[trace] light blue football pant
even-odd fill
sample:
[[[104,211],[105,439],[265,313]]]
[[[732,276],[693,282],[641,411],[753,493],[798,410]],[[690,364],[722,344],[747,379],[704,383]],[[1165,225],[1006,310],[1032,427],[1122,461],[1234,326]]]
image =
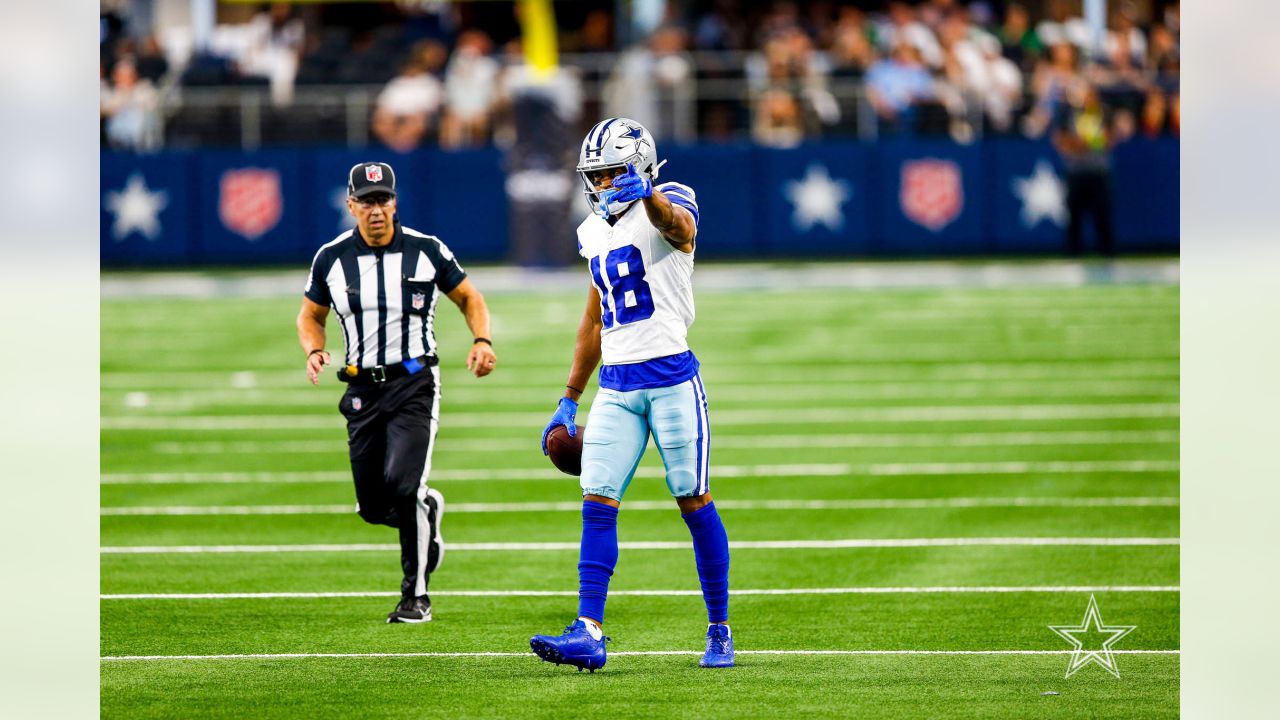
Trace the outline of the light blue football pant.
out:
[[[601,387],[594,399],[585,431],[580,482],[584,494],[598,495],[620,501],[634,475],[651,433],[664,463],[668,488],[674,497],[695,497],[709,492],[708,458],[710,447],[710,432],[705,391],[699,374],[675,386],[621,392]]]

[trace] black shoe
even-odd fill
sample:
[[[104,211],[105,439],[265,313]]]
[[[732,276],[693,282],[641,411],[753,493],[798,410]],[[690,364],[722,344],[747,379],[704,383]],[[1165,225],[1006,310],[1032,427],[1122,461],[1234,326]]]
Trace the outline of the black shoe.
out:
[[[425,502],[431,534],[426,567],[426,574],[434,573],[442,562],[445,550],[441,532],[441,526],[445,505],[444,499],[441,493],[433,488],[429,488],[426,494]]]
[[[387,623],[423,623],[432,621],[432,608],[428,594],[416,597],[402,598],[395,610],[388,615]]]

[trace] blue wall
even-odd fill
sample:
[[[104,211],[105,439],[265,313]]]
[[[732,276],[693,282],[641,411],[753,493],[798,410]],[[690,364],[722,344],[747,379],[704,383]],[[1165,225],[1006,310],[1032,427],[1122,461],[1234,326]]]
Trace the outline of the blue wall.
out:
[[[666,148],[662,180],[678,180],[697,191],[701,217],[699,257],[772,258],[944,256],[1059,253],[1064,249],[1065,192],[1061,165],[1049,144],[1009,138],[965,146],[943,142],[821,143],[783,151],[749,146],[703,145]],[[345,173],[354,163],[376,157],[367,151],[273,151],[254,152],[171,152],[142,156],[104,152],[101,159],[101,259],[104,266],[307,263],[317,247],[345,229]],[[508,255],[507,210],[501,153],[495,150],[456,152],[426,151],[390,158],[400,183],[400,214],[406,224],[441,237],[466,261],[501,261]],[[1129,141],[1114,152],[1115,228],[1120,251],[1177,251],[1179,235],[1179,143],[1173,139]]]

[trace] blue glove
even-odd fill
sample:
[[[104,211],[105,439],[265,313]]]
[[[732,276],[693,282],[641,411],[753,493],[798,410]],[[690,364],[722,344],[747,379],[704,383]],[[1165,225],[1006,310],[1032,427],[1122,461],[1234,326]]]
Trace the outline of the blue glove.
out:
[[[615,177],[612,184],[613,189],[605,194],[605,204],[611,201],[622,202],[628,202],[651,197],[653,190],[652,182],[639,174],[631,163],[627,163],[625,173]]]
[[[548,456],[547,439],[552,430],[561,425],[565,425],[571,438],[576,436],[576,414],[578,407],[578,403],[564,396],[559,402],[558,406],[550,422],[543,431],[541,443],[543,454]]]

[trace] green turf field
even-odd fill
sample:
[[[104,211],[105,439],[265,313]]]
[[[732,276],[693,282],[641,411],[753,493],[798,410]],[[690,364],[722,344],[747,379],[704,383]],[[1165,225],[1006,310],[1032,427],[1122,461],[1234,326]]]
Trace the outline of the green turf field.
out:
[[[668,496],[652,447],[623,505],[619,531],[623,546],[608,608],[609,665],[594,676],[542,663],[527,651],[530,634],[559,631],[576,613],[577,483],[553,471],[537,445],[564,381],[583,294],[490,293],[499,370],[479,381],[461,367],[470,336],[453,307],[442,303],[437,324],[443,359],[443,414],[431,482],[447,496],[446,560],[431,582],[436,621],[420,626],[384,624],[399,592],[394,531],[364,524],[354,513],[336,379],[309,386],[293,331],[297,300],[104,300],[102,304],[101,699],[103,717],[555,717],[1161,717],[1177,715],[1179,685],[1178,288],[1124,285],[1018,290],[701,292],[690,343],[702,361],[712,420],[712,488],[733,544],[731,610],[739,667],[715,672],[697,668],[706,623],[686,529]],[[1047,626],[1080,624],[1092,593],[1108,625],[1136,625],[1114,648],[1119,679],[1093,664],[1064,679],[1072,647]],[[330,322],[330,349],[340,355],[341,335]],[[1081,636],[1095,650],[1107,635]]]

